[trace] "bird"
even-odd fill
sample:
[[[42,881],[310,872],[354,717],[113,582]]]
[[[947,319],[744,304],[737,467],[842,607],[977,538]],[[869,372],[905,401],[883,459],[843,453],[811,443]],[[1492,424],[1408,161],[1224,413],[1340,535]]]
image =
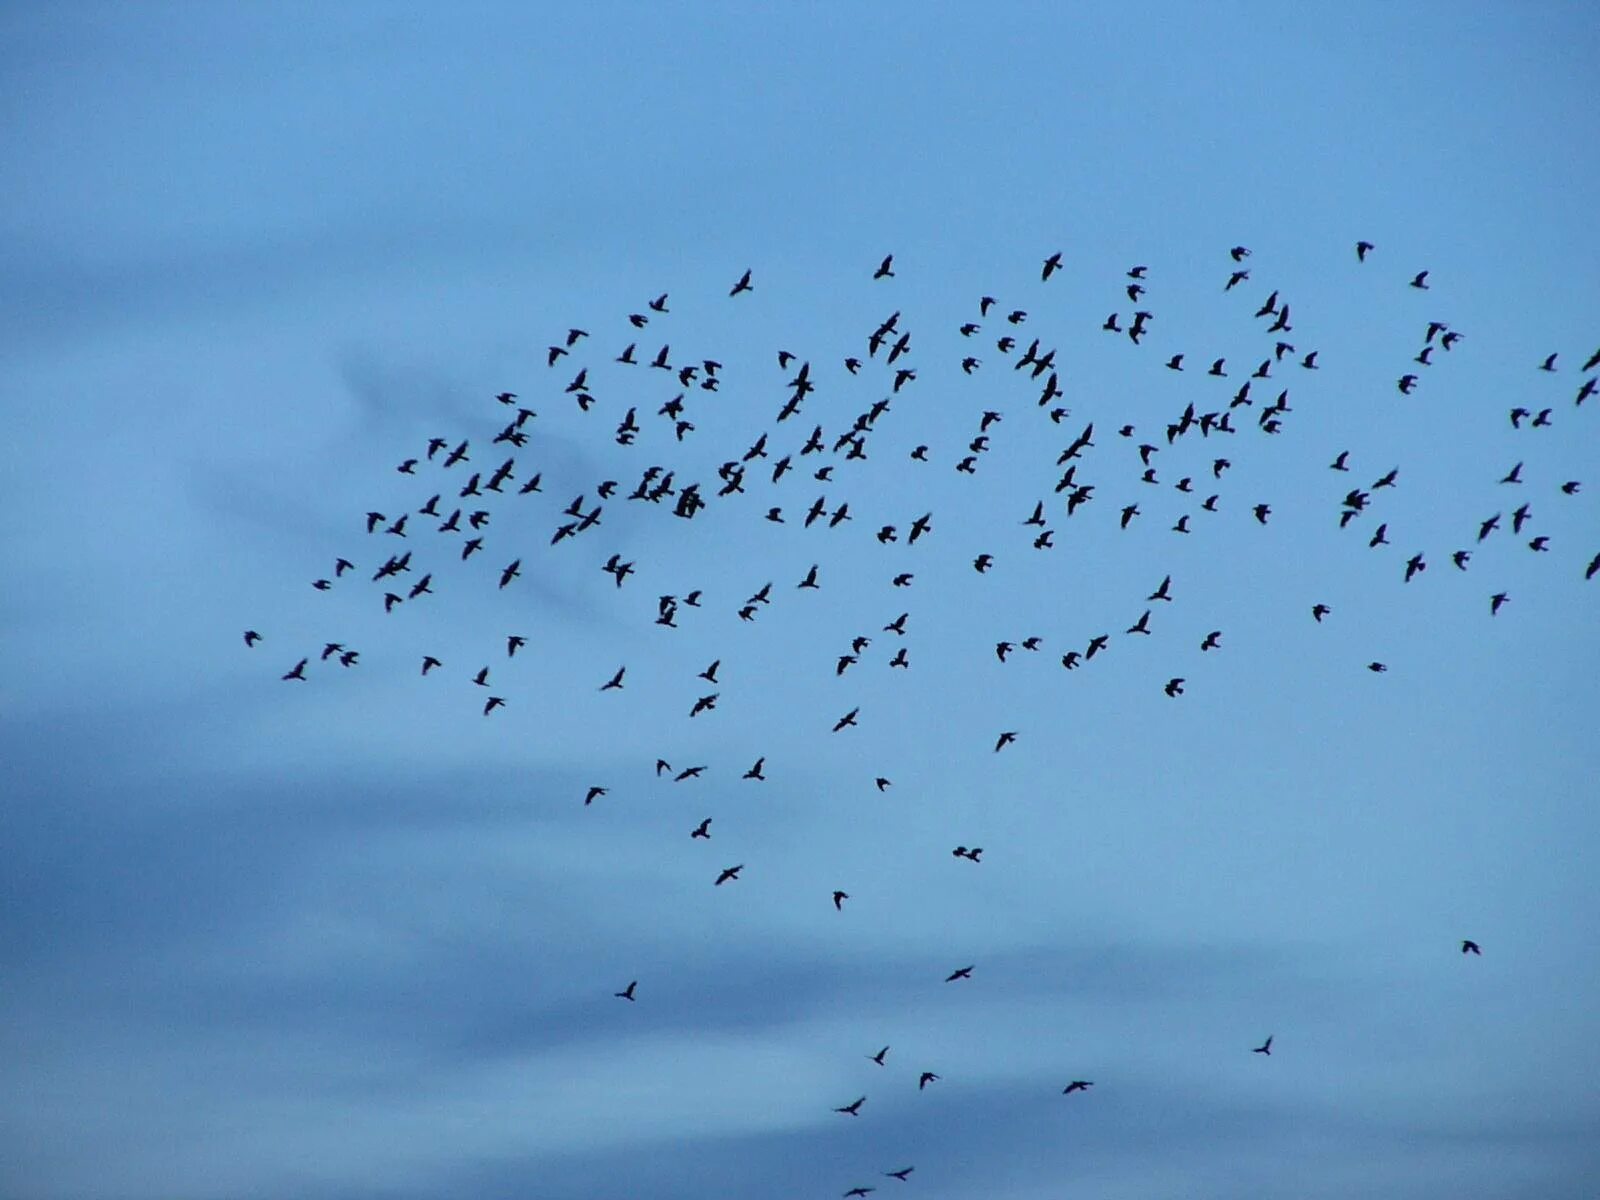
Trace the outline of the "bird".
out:
[[[690,834],[691,839],[710,839],[709,828],[712,818],[707,817],[702,820]]]
[[[292,680],[303,681],[307,681],[304,672],[308,662],[308,658],[302,658],[291,670],[283,675],[282,679],[286,681]]]
[[[1427,270],[1423,270],[1415,275],[1410,284],[1411,287],[1421,290],[1428,290],[1427,278],[1430,272]]]
[[[1173,678],[1164,686],[1165,694],[1170,697],[1175,697],[1183,694],[1183,685],[1185,681],[1183,678]]]
[[[853,1116],[859,1115],[860,1110],[867,1097],[863,1095],[846,1105],[835,1108],[835,1112]]]
[[[849,898],[849,894],[841,890],[834,890],[832,894],[833,903],[837,911],[842,911],[842,905],[844,900]]]
[[[761,781],[765,781],[767,777],[763,774],[763,769],[765,761],[765,756],[758,758],[750,768],[742,775],[742,779]]]
[[[729,292],[729,296],[733,297],[738,295],[742,292],[747,292],[753,290],[751,282],[752,271],[747,269]]]
[[[1219,647],[1220,643],[1221,631],[1215,630],[1206,634],[1206,635],[1200,646],[1201,651],[1208,651]]]
[[[1093,1086],[1093,1081],[1073,1080],[1063,1090],[1063,1094],[1069,1094],[1079,1091],[1086,1091]]]
[[[585,806],[590,805],[595,799],[608,793],[608,788],[597,785],[593,785],[588,788],[584,802]]]
[[[859,712],[859,706],[851,710],[836,721],[831,732],[838,732],[847,727],[854,726],[857,724],[857,716]]]
[[[885,1044],[877,1053],[867,1056],[870,1060],[881,1066],[885,1065],[886,1056],[891,1047]]]
[[[1359,262],[1364,262],[1368,253],[1375,248],[1372,243],[1365,241],[1358,241],[1355,248]]]
[[[1041,282],[1047,282],[1053,273],[1062,267],[1062,253],[1058,250],[1044,260],[1041,275]]]
[[[626,670],[625,666],[619,668],[611,678],[599,688],[600,691],[613,690],[619,690],[623,688],[623,678]]]
[[[924,1090],[929,1083],[937,1081],[941,1078],[938,1074],[930,1071],[923,1071],[919,1078],[919,1091]]]
[[[744,868],[742,863],[734,866],[725,868],[720,872],[715,881],[714,886],[720,886],[726,882],[738,879],[740,871]]]
[[[893,1171],[884,1172],[883,1174],[887,1177],[895,1178],[901,1181],[906,1181],[908,1177],[914,1170],[914,1166],[909,1166],[905,1168]]]
[[[945,982],[952,982],[957,980],[970,978],[974,968],[973,964],[965,967],[954,970],[951,974],[946,977]]]
[[[854,1197],[864,1197],[878,1189],[871,1186],[858,1185],[843,1193],[844,1200],[850,1200]]]
[[[1494,594],[1491,598],[1491,615],[1496,615],[1502,606],[1509,601],[1508,593],[1500,592]]]
[[[638,981],[633,979],[622,991],[614,993],[615,997],[624,999],[630,1001],[636,1001],[635,991]]]
[[[244,631],[243,639],[247,647],[252,647],[257,643],[262,640],[261,635],[254,629]]]
[[[495,696],[490,696],[485,703],[483,710],[483,715],[487,716],[496,708],[504,706],[506,702],[503,698]]]
[[[885,256],[876,270],[873,275],[873,279],[890,278],[895,277],[892,270],[893,254]]]
[[[1382,673],[1388,670],[1386,664],[1376,660],[1367,664],[1367,669],[1374,673]]]
[[[1270,1056],[1273,1037],[1269,1035],[1261,1046],[1254,1048],[1252,1052]]]
[[[1014,743],[1017,737],[1016,731],[1005,731],[1000,734],[997,739],[993,751],[997,753],[1006,746]]]
[[[1472,940],[1464,939],[1461,943],[1461,953],[1465,955],[1469,953],[1481,956],[1481,950],[1478,944]]]

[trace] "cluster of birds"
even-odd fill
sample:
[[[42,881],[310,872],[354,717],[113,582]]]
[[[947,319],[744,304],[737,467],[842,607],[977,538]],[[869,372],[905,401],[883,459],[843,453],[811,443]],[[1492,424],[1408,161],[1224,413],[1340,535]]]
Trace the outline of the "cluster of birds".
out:
[[[663,573],[604,545],[607,510],[626,503],[688,523],[712,505],[752,504],[766,523],[848,533],[857,524],[882,547],[938,543],[935,513],[868,512],[882,496],[838,496],[841,477],[879,451],[887,416],[930,367],[913,353],[913,332],[898,310],[861,331],[861,347],[825,369],[780,349],[774,416],[753,440],[702,475],[684,454],[704,436],[699,406],[722,387],[727,371],[717,358],[640,346],[646,330],[658,330],[672,312],[664,292],[632,312],[604,362],[589,355],[597,340],[576,326],[551,342],[542,358],[554,381],[538,391],[598,422],[604,408],[626,408],[608,433],[623,460],[647,443],[666,450],[661,462],[639,468],[635,479],[601,477],[547,515],[542,552],[521,534],[544,489],[544,473],[534,459],[536,411],[510,390],[491,397],[503,415],[493,430],[431,437],[395,469],[418,486],[415,499],[366,511],[360,523],[369,548],[340,556],[310,586],[326,592],[364,581],[385,613],[427,601],[450,586],[505,591],[523,579],[525,558],[541,552],[540,572],[567,569],[554,558],[601,542],[587,560],[620,590]],[[1189,464],[1170,484],[1183,506],[1170,530],[1182,536],[1224,508],[1225,478],[1232,465],[1221,440],[1248,430],[1242,410],[1251,410],[1258,436],[1280,435],[1294,410],[1278,372],[1320,370],[1318,348],[1297,348],[1289,302],[1274,288],[1252,315],[1265,340],[1261,354],[1226,401],[1186,404],[1144,436],[1134,424],[1121,424],[1107,440],[1090,420],[1063,437],[1048,498],[1018,505],[1019,548],[1052,551],[1065,523],[1097,510],[1098,494],[1114,485],[1161,487],[1161,456]],[[1010,366],[1048,435],[1070,418],[1056,346],[1027,334],[1029,311],[985,294],[955,331],[974,348],[949,365],[967,375],[991,369],[988,347]],[[776,599],[770,579],[745,596],[716,596],[714,587],[664,589],[647,607],[648,619],[670,630],[708,610],[754,623]],[[978,410],[971,439],[953,446],[900,446],[914,463],[975,476],[1009,414],[997,406]],[[461,673],[486,718],[516,703],[516,658],[529,639],[515,631],[503,637],[503,661],[471,664]],[[1381,496],[1400,485],[1401,468],[1394,466],[1347,490],[1338,506],[1338,528],[1369,521],[1368,546],[1389,546],[1389,520],[1378,520]],[[1134,265],[1120,285],[1125,298],[1100,326],[1141,346],[1156,327],[1147,265]],[[877,398],[831,430],[793,425],[819,390],[855,377],[877,384]],[[1401,394],[1414,394],[1438,351],[1449,355],[1466,336],[1437,320],[1418,328],[1419,351],[1397,382]],[[362,653],[339,639],[303,653],[280,678],[308,685],[320,668],[357,668]],[[833,675],[843,677],[864,662],[879,636],[905,639],[912,613],[903,611],[873,632],[856,635],[833,659]],[[1059,664],[1066,671],[1085,669],[1112,646],[1114,631],[1090,629],[1060,651]],[[1151,589],[1121,638],[1152,637],[1153,613],[1176,600],[1174,577],[1168,572]],[[1456,571],[1467,572],[1475,547],[1505,527],[1499,509],[1468,528],[1447,557]],[[723,684],[719,657],[699,672],[686,720],[716,712]],[[1522,500],[1509,511],[1509,531],[1536,554],[1551,551],[1551,536],[1536,529],[1532,500]],[[1251,281],[1250,249],[1234,245],[1218,273],[1225,295]],[[815,499],[795,505],[745,498],[762,491],[775,501],[788,475],[820,485]],[[993,643],[998,662],[1043,651],[1047,639],[1031,632]],[[656,759],[654,777],[679,785],[701,778],[713,764],[672,765],[665,757]],[[1555,404],[1510,409],[1512,429],[1549,427]],[[1573,404],[1580,407],[1596,392],[1600,349],[1586,358]],[[787,590],[801,596],[823,588],[827,559],[820,557]],[[1139,500],[1114,505],[1106,517],[1123,530],[1149,515]],[[845,736],[865,719],[858,703],[817,728]],[[736,884],[746,867],[742,861],[706,871],[713,888]],[[1266,526],[1273,514],[1271,503],[1251,497],[1240,508],[1245,518]],[[1400,568],[1406,584],[1428,570],[1430,551],[1415,551]],[[593,683],[602,695],[626,689],[625,663]],[[1532,486],[1519,460],[1497,482],[1514,492]],[[613,404],[601,380],[642,373]],[[443,658],[429,652],[418,663],[419,676],[449,675]],[[1067,269],[1059,251],[1042,260],[1041,286]],[[754,271],[746,270],[727,292],[733,302],[756,289]],[[906,562],[888,580],[896,592],[913,586],[917,572]],[[902,641],[879,661],[899,670],[912,666]],[[972,557],[975,574],[991,572],[1005,548]],[[1173,674],[1160,686],[1169,699],[1185,696],[1186,676]],[[691,842],[712,841],[712,815],[685,832]],[[993,754],[1016,744],[1022,730],[995,730]],[[961,843],[951,857],[980,865],[984,848]],[[1224,631],[1206,631],[1199,652],[1222,652]],[[594,783],[580,797],[586,807],[609,795],[609,783]],[[613,996],[631,1004],[645,999],[635,978]],[[857,1118],[868,1101],[864,1093],[832,1111]],[[741,781],[766,781],[765,756],[742,772]],[[1203,374],[1230,379],[1227,356],[1216,356]],[[891,254],[871,274],[875,282],[897,278]],[[1555,480],[1549,492],[1574,497],[1582,481]],[[976,963],[944,973],[946,984],[972,979]],[[1487,597],[1490,615],[1499,614],[1512,597],[1500,590]],[[1338,450],[1328,469],[1349,474],[1351,451]],[[1062,1094],[1087,1094],[1093,1080],[1067,1079]],[[1319,625],[1334,611],[1320,600],[1307,607]],[[1357,262],[1366,263],[1377,247],[1363,240],[1355,246]],[[1163,366],[1185,372],[1186,352],[1172,352]],[[841,914],[851,895],[837,887],[828,899]],[[919,1071],[918,1092],[942,1080],[940,1073]],[[640,405],[647,386],[659,383],[660,404]],[[1581,569],[1586,580],[1600,572],[1598,552]],[[1536,369],[1556,373],[1559,354],[1550,353]],[[1124,476],[1110,447],[1126,441]],[[1409,287],[1427,291],[1429,271],[1412,276]],[[248,648],[268,640],[253,628],[243,635]],[[890,1046],[864,1056],[884,1068]],[[886,773],[872,779],[878,793],[893,787]],[[881,1172],[906,1182],[914,1166]],[[1179,444],[1213,446],[1181,458]],[[844,1196],[864,1196],[876,1188],[856,1184]],[[1462,940],[1462,954],[1481,954],[1475,941]],[[1365,668],[1381,674],[1389,667],[1374,657]],[[1272,1055],[1270,1035],[1252,1053]],[[1278,394],[1258,405],[1253,388]]]

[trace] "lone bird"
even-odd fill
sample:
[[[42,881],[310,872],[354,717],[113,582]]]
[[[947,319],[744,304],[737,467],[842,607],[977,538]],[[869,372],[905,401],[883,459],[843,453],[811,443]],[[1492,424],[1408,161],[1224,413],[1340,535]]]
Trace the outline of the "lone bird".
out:
[[[1263,1054],[1270,1056],[1273,1037],[1269,1035],[1265,1041],[1261,1046],[1254,1048],[1252,1052]]]
[[[938,1074],[930,1071],[925,1071],[921,1073],[919,1080],[919,1091],[924,1089],[929,1083],[937,1081],[941,1078]]]
[[[634,992],[637,985],[638,980],[633,980],[621,991],[614,993],[614,997],[626,999],[631,1002],[636,1000]]]
[[[1471,940],[1464,939],[1461,944],[1461,951],[1464,955],[1469,953],[1481,956],[1481,950],[1478,944]]]
[[[858,1116],[861,1108],[867,1098],[863,1095],[849,1104],[835,1108],[835,1112],[853,1116]]]
[[[584,802],[585,806],[590,805],[596,798],[607,794],[608,790],[605,786],[593,785],[588,788]]]
[[[970,978],[974,968],[972,964],[954,971],[946,977],[945,982],[950,982],[962,979]]]
[[[1073,1080],[1063,1090],[1063,1094],[1069,1094],[1079,1091],[1086,1091],[1093,1086],[1093,1081]]]
[[[724,883],[733,880],[737,880],[739,876],[739,872],[743,869],[743,864],[739,864],[731,867],[724,868],[716,878],[714,886],[720,886]]]

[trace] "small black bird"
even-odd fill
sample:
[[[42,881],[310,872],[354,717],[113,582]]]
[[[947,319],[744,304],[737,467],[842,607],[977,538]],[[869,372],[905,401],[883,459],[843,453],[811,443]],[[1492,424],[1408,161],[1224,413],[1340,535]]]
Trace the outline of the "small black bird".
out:
[[[1252,1052],[1263,1054],[1270,1056],[1271,1052],[1271,1047],[1273,1040],[1273,1036],[1269,1036],[1261,1046],[1254,1048]]]

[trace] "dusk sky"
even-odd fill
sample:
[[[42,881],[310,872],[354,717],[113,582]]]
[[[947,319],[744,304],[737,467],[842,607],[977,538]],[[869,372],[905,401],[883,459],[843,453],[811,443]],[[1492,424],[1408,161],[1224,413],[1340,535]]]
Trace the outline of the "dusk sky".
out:
[[[703,1196],[927,1198],[1584,1200],[1600,1178],[1600,716],[1600,392],[1595,79],[1600,23],[1583,3],[1272,5],[505,5],[74,4],[0,8],[0,385],[9,449],[0,489],[0,1196],[22,1200],[677,1200]],[[525,445],[494,444],[522,408]],[[674,494],[627,499],[671,471]],[[691,483],[706,507],[673,513]]]

